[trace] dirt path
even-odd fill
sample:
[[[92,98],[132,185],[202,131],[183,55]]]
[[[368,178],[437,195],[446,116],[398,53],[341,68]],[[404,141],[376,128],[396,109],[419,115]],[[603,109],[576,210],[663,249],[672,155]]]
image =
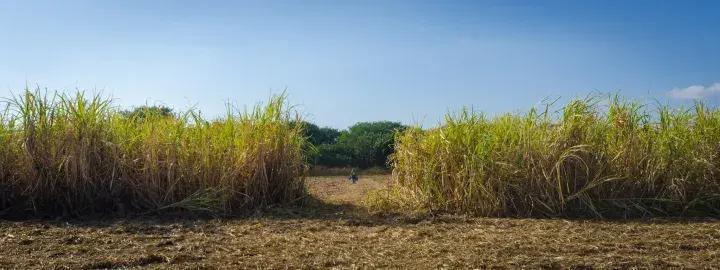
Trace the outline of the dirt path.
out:
[[[359,176],[359,180],[355,185],[345,177],[341,176],[335,177],[314,177],[308,182],[309,191],[314,197],[328,203],[340,204],[359,205],[366,199],[366,195],[370,190],[388,188],[390,187],[390,176],[383,175],[381,176]]]
[[[415,217],[370,215],[355,206],[367,190],[388,185],[388,177],[362,177],[356,186],[343,177],[326,177],[310,180],[310,191],[324,205],[310,209],[281,209],[278,213],[243,219],[206,221],[188,220],[165,221],[147,220],[93,222],[14,222],[0,221],[0,269],[94,269],[117,268],[156,269],[685,269],[720,269],[720,222],[673,222],[669,221],[619,222],[472,218],[457,216]]]

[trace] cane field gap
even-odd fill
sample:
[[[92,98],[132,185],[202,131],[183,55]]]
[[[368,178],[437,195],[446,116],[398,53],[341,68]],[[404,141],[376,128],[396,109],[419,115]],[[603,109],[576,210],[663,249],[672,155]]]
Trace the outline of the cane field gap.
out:
[[[720,52],[719,1],[416,0],[126,1],[0,0],[0,269],[38,269],[720,269]]]

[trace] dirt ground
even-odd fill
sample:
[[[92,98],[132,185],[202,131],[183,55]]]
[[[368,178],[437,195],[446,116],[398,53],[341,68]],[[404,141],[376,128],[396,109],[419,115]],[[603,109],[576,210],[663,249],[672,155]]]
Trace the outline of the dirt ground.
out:
[[[388,176],[362,177],[356,186],[343,177],[313,178],[309,183],[310,192],[320,203],[314,208],[283,209],[249,218],[226,220],[151,220],[145,219],[85,222],[43,221],[0,221],[0,269],[104,269],[125,268],[148,269],[720,269],[720,221],[680,221],[664,220],[627,222],[473,218],[458,216],[432,216],[414,217],[386,214],[370,214],[357,205],[368,189],[387,187]]]

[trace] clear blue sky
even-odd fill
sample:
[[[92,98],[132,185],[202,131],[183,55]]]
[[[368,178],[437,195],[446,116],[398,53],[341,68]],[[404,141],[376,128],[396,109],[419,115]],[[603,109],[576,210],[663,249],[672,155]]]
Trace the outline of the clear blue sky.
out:
[[[0,95],[21,91],[26,82],[54,89],[103,89],[118,99],[118,105],[129,106],[158,101],[179,109],[195,103],[206,115],[221,115],[225,100],[251,105],[287,87],[291,103],[299,104],[312,122],[342,128],[359,121],[390,120],[411,123],[416,119],[428,125],[436,124],[444,112],[470,105],[491,114],[529,108],[546,97],[584,95],[595,90],[606,92],[622,91],[624,96],[657,98],[662,101],[701,98],[716,106],[720,100],[720,59],[720,1],[480,1],[367,0],[361,1],[209,1],[131,0],[115,1],[87,0],[65,1],[0,0],[0,88]]]

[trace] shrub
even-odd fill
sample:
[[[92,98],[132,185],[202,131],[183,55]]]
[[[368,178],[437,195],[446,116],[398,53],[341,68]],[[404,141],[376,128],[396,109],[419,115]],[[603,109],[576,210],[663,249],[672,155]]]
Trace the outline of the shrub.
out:
[[[351,167],[328,167],[319,165],[311,167],[309,174],[311,176],[342,176],[346,177],[349,176],[352,169]],[[360,169],[356,171],[357,175],[387,175],[391,173],[390,169],[386,167],[370,167],[372,168]]]
[[[342,150],[349,160],[344,166],[353,165],[361,168],[380,167],[387,167],[388,161],[388,156],[392,153],[393,149],[395,133],[404,130],[406,127],[399,123],[386,121],[380,121],[376,122],[359,122],[352,126],[341,134],[337,141],[337,150]],[[336,165],[320,163],[322,165],[336,166]]]

